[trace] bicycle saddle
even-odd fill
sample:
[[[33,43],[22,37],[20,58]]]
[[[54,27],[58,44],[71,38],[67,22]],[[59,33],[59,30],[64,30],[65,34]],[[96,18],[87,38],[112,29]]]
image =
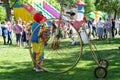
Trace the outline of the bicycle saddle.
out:
[[[69,12],[67,12],[65,13],[71,15],[69,16],[74,16],[75,14],[75,12],[71,11]]]

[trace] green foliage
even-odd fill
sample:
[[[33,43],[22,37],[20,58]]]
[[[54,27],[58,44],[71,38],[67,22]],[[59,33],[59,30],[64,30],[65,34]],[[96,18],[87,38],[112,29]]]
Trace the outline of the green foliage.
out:
[[[60,10],[60,5],[58,1],[56,0],[46,0],[48,3],[54,7],[56,8],[54,9]]]
[[[17,4],[17,5],[20,4],[27,4],[29,0],[10,0],[10,5],[11,7]]]
[[[5,18],[5,14],[6,16],[4,9],[3,11],[3,7],[0,6],[0,22],[2,22]]]
[[[75,5],[77,1],[75,0],[57,0],[58,2],[63,4],[67,4],[67,6],[71,7],[69,8],[75,7]]]
[[[16,3],[19,4],[28,4],[28,1],[30,0],[20,0]]]
[[[27,4],[28,0],[5,0],[4,3],[4,7],[8,9],[11,9],[15,6],[13,5],[19,4],[23,4],[21,3]],[[9,2],[9,3],[8,4],[8,2]]]
[[[119,12],[120,12],[120,0],[96,0],[96,3],[95,4],[97,9],[108,13],[112,13],[116,11]]]
[[[96,8],[94,4],[95,2],[95,0],[84,0],[85,4],[86,4],[85,9],[85,14],[89,13],[90,12],[95,12]]]

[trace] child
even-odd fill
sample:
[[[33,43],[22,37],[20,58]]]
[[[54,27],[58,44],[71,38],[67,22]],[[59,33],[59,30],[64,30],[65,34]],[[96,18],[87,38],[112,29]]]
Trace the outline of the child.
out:
[[[26,26],[26,47],[30,46],[29,45],[29,41],[31,34],[31,29],[32,21],[29,21]]]

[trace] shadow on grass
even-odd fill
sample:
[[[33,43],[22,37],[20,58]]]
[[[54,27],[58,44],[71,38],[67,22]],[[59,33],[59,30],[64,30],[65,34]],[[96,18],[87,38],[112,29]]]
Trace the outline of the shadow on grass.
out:
[[[4,69],[3,73],[1,70],[0,75],[0,80],[99,80],[94,77],[94,73],[93,73],[95,68],[96,68],[97,65],[95,63],[91,58],[92,58],[90,54],[89,55],[89,51],[86,51],[81,57],[81,59],[76,67],[70,71],[66,73],[59,74],[55,74],[51,73],[53,74],[46,72],[36,72],[32,69],[30,65],[32,64],[29,62],[19,62],[15,63],[7,62],[5,61],[1,63],[9,65],[15,65],[13,66],[4,67],[6,66],[0,66],[0,69]],[[101,80],[119,80],[120,72],[120,66],[119,68],[120,64],[119,62],[120,60],[120,56],[119,56],[120,54],[118,50],[117,49],[113,49],[111,50],[105,50],[99,51],[101,55],[109,61],[109,66],[107,70],[108,70],[108,74],[106,78]],[[81,61],[92,61],[92,63],[88,64],[84,66],[81,65]]]
[[[95,67],[85,66],[87,67],[81,67],[79,68],[77,67],[70,71],[66,73],[59,74],[55,74],[46,72],[36,72],[29,67],[25,69],[17,69],[9,72],[5,71],[7,72],[0,72],[0,80],[100,80],[98,79],[97,79],[94,77],[94,73],[93,72]],[[105,79],[99,79],[101,80],[119,80],[120,72],[119,73],[118,68],[113,68],[115,69],[108,69],[109,71],[108,70],[108,75]]]
[[[110,66],[120,66],[119,60],[120,62],[120,55],[119,57],[120,53],[120,50],[118,49],[111,49],[109,50],[100,50],[95,52],[98,59],[98,60],[103,59],[107,59],[109,63]],[[94,62],[94,60],[90,52],[91,51],[84,51],[84,54],[81,56],[81,60],[88,61],[92,61],[93,60]],[[91,66],[95,64],[95,62],[93,63],[86,66]]]
[[[93,74],[92,67],[88,67],[87,69],[85,68],[76,68],[66,73],[59,74],[55,74],[51,73],[53,74],[46,72],[42,71],[44,72],[35,72],[34,69],[33,71],[31,67],[28,67],[24,69],[17,69],[18,68],[14,67],[13,68],[17,68],[15,69],[12,71],[10,71],[0,72],[0,80],[85,80],[83,79],[87,80],[91,80],[95,79],[93,80],[97,80],[98,79],[94,78],[94,75],[89,75],[92,74]],[[87,75],[88,78],[85,79],[85,75]],[[28,65],[23,65],[26,66]],[[6,67],[5,69],[7,70]],[[92,79],[88,79],[91,78],[92,78]],[[20,62],[19,64],[21,64]]]
[[[0,66],[0,80],[99,80],[94,77],[94,70],[97,66],[94,61],[90,53],[89,47],[88,49],[83,50],[83,55],[82,55],[80,60],[77,66],[73,69],[66,73],[59,74],[55,74],[46,72],[35,72],[31,67],[31,62],[17,62],[1,61],[0,64],[3,64],[1,65]],[[120,78],[120,50],[118,49],[108,49],[106,50],[99,50],[95,53],[98,55],[98,54],[101,55],[101,58],[104,58],[108,60],[109,61],[108,74],[106,78],[104,79],[99,79],[102,80],[119,80]],[[98,46],[100,45],[104,45],[105,48],[105,44],[109,44],[104,41],[97,41]],[[112,41],[111,45],[114,44],[118,44],[120,39],[116,39]],[[12,45],[11,46],[7,45],[6,44],[7,48],[12,48],[10,47],[14,48],[16,46]],[[85,63],[87,63],[87,61],[91,61],[92,62],[85,65],[82,64],[82,62]],[[74,56],[73,52],[71,52],[72,56]],[[64,61],[66,59],[59,61],[60,62]],[[3,45],[2,45],[3,47],[5,46]],[[52,64],[47,64],[50,65]]]

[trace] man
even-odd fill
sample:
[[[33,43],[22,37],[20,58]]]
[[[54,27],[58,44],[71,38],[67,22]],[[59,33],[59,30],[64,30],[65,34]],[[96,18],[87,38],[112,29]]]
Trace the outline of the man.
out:
[[[33,69],[35,69],[37,71],[42,71],[42,65],[44,61],[44,45],[47,41],[47,39],[49,36],[49,32],[47,27],[43,25],[44,17],[40,11],[38,14],[37,12],[34,16],[34,21],[35,21],[32,25],[32,31],[33,33],[31,39],[32,44],[32,48],[33,54],[32,52],[33,62]]]

